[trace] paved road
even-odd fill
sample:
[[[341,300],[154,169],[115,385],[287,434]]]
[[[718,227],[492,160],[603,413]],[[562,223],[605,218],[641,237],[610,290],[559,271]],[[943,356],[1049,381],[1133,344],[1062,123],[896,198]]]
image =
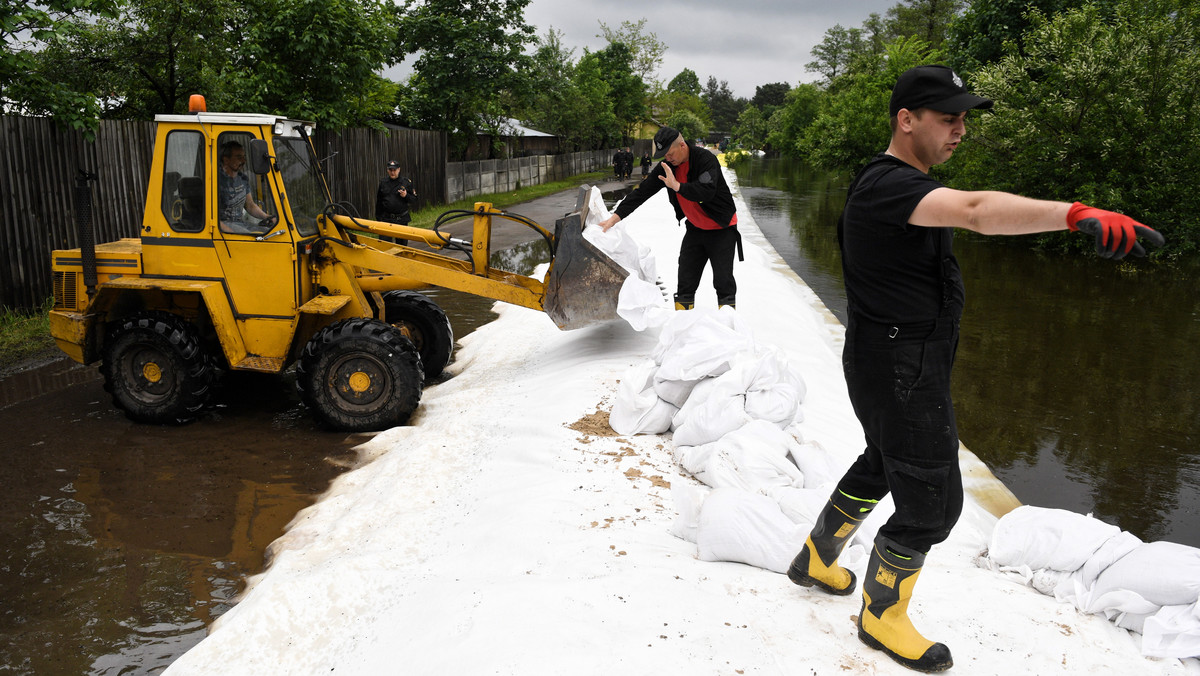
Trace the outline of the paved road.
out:
[[[506,208],[504,211],[520,215],[532,220],[548,231],[553,233],[556,220],[574,211],[579,189],[570,189]],[[541,236],[534,230],[519,223],[503,219],[493,219],[491,250],[498,251],[537,239]],[[462,219],[440,227],[442,232],[447,232],[456,237],[470,238],[472,225],[470,219]],[[604,193],[631,189],[637,185],[635,181],[623,181],[610,180],[595,184]]]

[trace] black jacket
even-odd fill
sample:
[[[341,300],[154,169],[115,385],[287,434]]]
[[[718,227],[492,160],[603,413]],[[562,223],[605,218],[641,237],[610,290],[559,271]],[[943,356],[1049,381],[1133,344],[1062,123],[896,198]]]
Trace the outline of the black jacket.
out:
[[[686,217],[678,202],[680,197],[698,204],[704,213],[720,227],[728,227],[736,212],[736,208],[730,189],[725,181],[721,166],[715,155],[708,150],[688,143],[689,155],[686,182],[681,182],[680,191],[669,191],[669,199],[675,211],[677,221]],[[638,184],[637,188],[617,206],[615,213],[623,219],[665,186],[660,178],[664,171],[665,162],[659,162],[647,176]]]
[[[410,210],[416,199],[411,180],[401,175],[395,179],[385,178],[379,183],[374,217],[378,220],[400,223],[408,223],[411,219]],[[402,197],[397,193],[400,187],[406,188],[406,196]]]

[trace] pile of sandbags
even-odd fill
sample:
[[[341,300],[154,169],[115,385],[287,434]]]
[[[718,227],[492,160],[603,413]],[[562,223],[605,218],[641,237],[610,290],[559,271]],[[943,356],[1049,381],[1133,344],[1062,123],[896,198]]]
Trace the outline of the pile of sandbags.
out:
[[[1157,657],[1183,658],[1200,656],[1200,549],[1168,542],[1145,543],[1131,534],[1088,516],[1062,510],[1023,506],[1000,518],[994,530],[987,555],[980,560],[980,564],[1013,576],[1041,592],[1070,603],[1086,613],[1101,614],[1119,626],[1143,634],[1142,654]]]
[[[805,443],[799,430],[806,388],[803,378],[791,368],[782,350],[757,343],[734,309],[719,310],[700,309],[670,314],[649,360],[623,376],[610,417],[610,426],[620,434],[673,432],[674,458],[682,469],[705,485],[674,482],[672,491],[679,516],[673,528],[674,534],[697,544],[699,559],[710,561],[735,561],[783,573],[800,548],[842,471],[818,444]],[[864,555],[875,529],[865,527],[845,556],[850,564]]]

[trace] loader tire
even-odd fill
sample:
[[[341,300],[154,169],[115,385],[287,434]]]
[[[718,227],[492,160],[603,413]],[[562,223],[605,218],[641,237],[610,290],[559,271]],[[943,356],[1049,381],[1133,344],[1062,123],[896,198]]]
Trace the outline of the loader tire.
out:
[[[433,379],[440,375],[449,362],[454,346],[453,330],[444,311],[429,298],[415,291],[395,290],[384,294],[384,306],[385,321],[398,328],[410,339],[420,354],[426,380]]]
[[[319,331],[306,345],[297,366],[297,385],[301,398],[323,424],[333,429],[357,432],[381,430],[405,424],[419,403],[423,381],[421,359],[415,347],[397,328],[378,320],[362,318],[352,318],[339,321]]]
[[[121,409],[129,419],[139,422],[157,424],[179,424],[189,421],[208,401],[216,374],[210,355],[204,348],[197,329],[185,319],[165,312],[145,311],[128,316],[112,325],[104,343],[100,371],[104,379],[104,388],[111,394],[114,405]]]

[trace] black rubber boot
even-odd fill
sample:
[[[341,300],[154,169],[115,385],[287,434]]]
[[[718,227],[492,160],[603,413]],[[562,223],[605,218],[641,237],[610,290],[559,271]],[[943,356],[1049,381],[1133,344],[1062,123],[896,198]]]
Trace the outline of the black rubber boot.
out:
[[[868,646],[884,652],[901,665],[920,672],[931,673],[945,671],[954,665],[948,646],[928,640],[915,629],[907,614],[908,605],[926,556],[881,536],[876,539],[863,584],[863,607],[859,614],[858,637]]]
[[[815,521],[814,526],[802,549],[793,561],[787,573],[790,580],[798,585],[807,587],[815,586],[833,595],[847,595],[853,592],[856,578],[852,572],[836,564],[836,560],[849,540],[878,501],[855,498],[835,489],[828,502]]]

